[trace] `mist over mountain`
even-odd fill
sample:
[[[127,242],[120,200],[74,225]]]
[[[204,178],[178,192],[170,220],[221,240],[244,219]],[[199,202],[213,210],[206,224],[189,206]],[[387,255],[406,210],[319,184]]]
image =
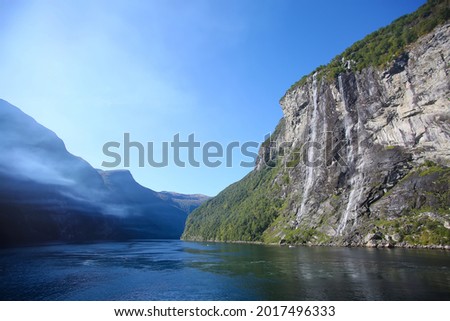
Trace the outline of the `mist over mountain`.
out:
[[[159,193],[139,185],[133,178],[129,171],[106,171],[96,170],[84,160],[69,153],[61,139],[53,132],[38,123],[32,118],[4,100],[0,100],[0,127],[2,131],[0,138],[0,147],[2,151],[0,155],[0,245],[32,243],[36,242],[65,241],[74,242],[94,240],[118,240],[134,238],[179,238],[183,230],[186,217],[191,210],[201,204],[207,197],[202,195],[185,195],[165,192]]]

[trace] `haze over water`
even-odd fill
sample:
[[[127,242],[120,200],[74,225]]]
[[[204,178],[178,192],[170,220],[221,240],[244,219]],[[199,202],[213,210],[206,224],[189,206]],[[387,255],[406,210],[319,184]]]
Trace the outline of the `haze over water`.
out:
[[[73,245],[53,245],[0,250],[0,300],[450,300],[450,252],[435,250],[298,247],[294,248],[260,245],[186,242],[174,240],[159,240],[116,243],[108,243]]]

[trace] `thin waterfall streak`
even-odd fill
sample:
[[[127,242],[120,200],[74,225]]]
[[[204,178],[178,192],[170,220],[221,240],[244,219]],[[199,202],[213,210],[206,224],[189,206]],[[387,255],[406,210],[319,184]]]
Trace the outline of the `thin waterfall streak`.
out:
[[[355,172],[350,174],[352,174],[352,177],[350,180],[350,188],[351,188],[346,208],[344,213],[341,219],[337,229],[336,234],[341,235],[346,226],[351,212],[355,213],[354,217],[355,221],[357,217],[356,212],[356,206],[361,194],[362,187],[358,178],[359,178],[357,174],[360,171],[356,168],[355,159],[355,153],[353,145],[353,138],[352,131],[355,124],[349,112],[345,95],[344,88],[341,75],[338,78],[339,89],[344,107],[344,118],[345,136],[347,144],[347,167],[355,168]]]
[[[299,211],[297,215],[297,221],[306,213],[307,207],[307,203],[312,188],[314,175],[314,167],[307,163],[307,172],[306,183],[303,191],[302,202]],[[316,74],[314,74],[312,87],[313,91],[313,111],[311,119],[311,136],[309,141],[315,143],[317,138],[318,122],[318,114],[317,91],[317,83]],[[307,154],[308,156],[308,161],[311,162],[315,160],[316,153],[315,148],[310,147]]]

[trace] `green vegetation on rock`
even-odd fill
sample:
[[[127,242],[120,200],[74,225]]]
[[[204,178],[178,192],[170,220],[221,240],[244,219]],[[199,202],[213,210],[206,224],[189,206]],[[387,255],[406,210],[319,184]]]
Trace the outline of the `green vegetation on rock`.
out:
[[[420,37],[430,32],[437,26],[445,23],[450,17],[449,0],[430,0],[413,13],[398,18],[389,25],[378,30],[370,34],[363,39],[356,42],[342,53],[333,58],[329,64],[320,66],[314,70],[311,74],[317,73],[319,77],[323,77],[329,81],[334,81],[338,75],[346,71],[347,67],[347,62],[350,61],[350,68],[355,71],[359,71],[370,66],[385,68],[396,58],[401,56],[409,44],[413,43]],[[291,86],[288,92],[300,86],[304,85],[310,75],[306,75]]]
[[[186,223],[185,231],[182,237],[183,239],[225,241],[262,241],[262,234],[267,228],[276,218],[283,203],[282,199],[278,197],[279,191],[279,185],[273,180],[279,169],[277,168],[266,167],[259,171],[254,171],[250,173],[240,181],[231,185],[217,196],[201,206],[190,215]]]
[[[406,215],[392,220],[380,220],[376,221],[377,230],[382,231],[384,235],[389,235],[390,241],[394,243],[394,244],[401,243],[411,246],[422,245],[444,245],[450,243],[450,230],[444,226],[443,220],[448,217],[443,216],[424,211],[425,212],[410,215]]]
[[[265,163],[261,169],[252,171],[241,180],[231,185],[216,196],[203,204],[188,217],[182,239],[193,240],[228,241],[244,241],[251,242],[264,241],[263,234],[276,219],[285,206],[285,201],[281,196],[281,185],[289,184],[289,176],[285,169],[283,163],[278,160],[278,151],[272,142],[283,135],[285,128],[285,123],[282,119],[271,136],[262,144],[260,156],[264,158],[258,161]]]
[[[421,188],[415,193],[416,197],[409,199],[410,203],[406,203],[404,213],[398,217],[391,217],[381,218],[375,221],[376,228],[371,232],[380,232],[384,235],[388,235],[394,244],[402,243],[409,246],[443,245],[450,244],[450,168],[438,165],[431,161],[427,160],[423,165],[415,169],[401,180],[395,189],[404,189],[412,183]],[[433,188],[428,190],[423,186],[433,184]],[[392,193],[386,193],[385,197],[390,196]]]

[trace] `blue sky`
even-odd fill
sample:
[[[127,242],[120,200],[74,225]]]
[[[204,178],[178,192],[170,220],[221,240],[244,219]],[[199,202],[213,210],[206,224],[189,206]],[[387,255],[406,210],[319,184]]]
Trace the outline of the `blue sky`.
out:
[[[216,0],[206,1],[190,0],[129,1],[0,0],[0,97],[17,106],[62,138],[70,152],[85,159],[98,169],[104,161],[111,161],[102,152],[103,145],[110,141],[123,142],[123,133],[130,133],[131,139],[142,143],[153,142],[158,149],[163,141],[171,141],[178,132],[183,141],[192,133],[201,144],[214,140],[226,146],[229,142],[263,141],[266,134],[273,130],[282,115],[278,101],[291,84],[321,64],[325,64],[351,44],[402,15],[413,11],[426,1],[411,0],[344,1],[257,0]],[[249,172],[250,168],[239,167],[239,161],[249,159],[235,152],[232,167],[177,167],[172,164],[165,168],[137,167],[137,156],[132,154],[130,171],[138,182],[157,191],[163,190],[214,195]],[[201,161],[201,153],[196,153],[196,158]]]

